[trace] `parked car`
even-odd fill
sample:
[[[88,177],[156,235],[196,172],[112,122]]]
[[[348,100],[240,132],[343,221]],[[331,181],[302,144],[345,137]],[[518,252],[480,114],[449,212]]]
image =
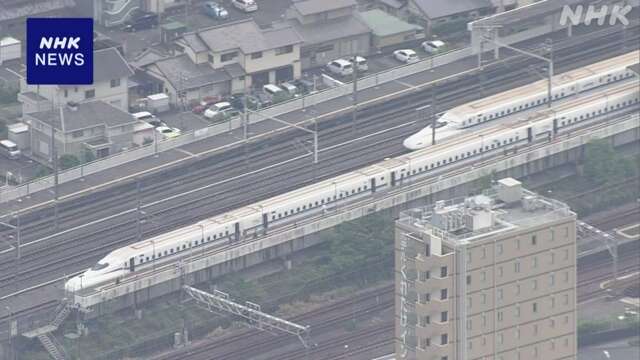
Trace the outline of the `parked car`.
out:
[[[151,113],[147,111],[140,111],[142,112],[138,112],[131,114],[136,120],[149,121],[155,118],[155,116]]]
[[[241,93],[237,94],[233,94],[229,97],[228,101],[232,106],[235,109],[239,111],[244,111],[244,106],[245,98],[246,96],[246,105],[248,109],[253,110],[257,110],[259,106],[259,101],[256,97],[249,95],[245,95]]]
[[[208,119],[212,119],[216,117],[218,117],[225,112],[228,111],[232,110],[233,108],[229,102],[219,102],[211,106],[206,110],[204,112],[204,117]]]
[[[232,0],[232,2],[233,6],[245,12],[252,12],[258,10],[258,6],[256,2],[253,0]]]
[[[421,44],[422,47],[426,53],[431,54],[436,54],[445,50],[446,46],[445,42],[444,42],[440,40],[436,40],[432,41],[426,41]]]
[[[293,83],[300,91],[303,95],[307,94],[313,91],[314,91],[314,82],[309,80],[303,79],[297,79],[299,80],[294,80]]]
[[[174,138],[180,136],[181,132],[179,129],[166,126],[161,126],[156,128],[156,131],[163,136],[163,138],[167,139]]]
[[[229,14],[227,10],[224,7],[217,3],[212,1],[208,1],[203,4],[204,13],[212,18],[222,20],[228,18]]]
[[[419,61],[419,59],[415,51],[410,49],[401,49],[399,50],[395,50],[393,53],[394,58],[401,62],[409,64],[412,63]]]
[[[122,29],[124,31],[133,32],[146,29],[150,29],[158,26],[158,15],[153,13],[141,12],[133,14],[132,18],[124,22]]]
[[[0,140],[0,153],[10,159],[17,159],[19,158],[21,153],[17,145],[13,141],[9,140]]]
[[[296,96],[298,93],[298,88],[292,83],[288,82],[284,82],[280,84],[280,86],[281,88],[290,95],[292,96]]]
[[[155,117],[153,119],[147,120],[145,121],[149,124],[156,128],[160,127],[167,126],[164,122],[159,119]]]
[[[221,101],[222,99],[221,97],[216,95],[217,96],[205,96],[197,105],[192,108],[192,112],[196,114],[202,114],[208,108],[212,105]]]
[[[365,57],[357,56],[355,57],[355,61],[357,64],[357,70],[360,71],[367,71],[368,69],[368,63]],[[352,64],[354,63],[354,59],[352,56],[349,60]]]
[[[353,64],[349,61],[342,59],[337,59],[328,63],[326,67],[331,73],[336,75],[343,76],[347,76],[353,74]]]

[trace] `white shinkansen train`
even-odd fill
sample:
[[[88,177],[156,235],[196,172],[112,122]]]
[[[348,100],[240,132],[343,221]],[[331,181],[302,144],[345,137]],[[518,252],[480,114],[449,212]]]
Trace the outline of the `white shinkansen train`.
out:
[[[456,107],[446,112],[438,119],[436,127],[436,143],[442,139],[461,133],[461,129],[477,125],[522,111],[531,109],[546,104],[548,99],[548,83],[545,79],[530,84]],[[634,73],[627,68],[638,62],[640,51],[635,51],[583,67],[553,77],[552,96],[553,101],[566,98],[602,86],[633,77]],[[432,144],[432,126],[428,126],[404,140],[403,144],[407,149],[414,150],[424,148]]]
[[[453,166],[494,151],[504,151],[521,147],[540,140],[547,140],[564,131],[569,131],[585,121],[608,114],[625,112],[640,106],[640,95],[637,82],[617,85],[613,88],[569,101],[554,108],[541,110],[515,124],[508,125],[498,125],[451,139],[445,143],[397,157],[284,194],[220,215],[202,221],[113,251],[100,260],[96,265],[82,274],[71,279],[64,285],[69,292],[116,281],[129,274],[149,268],[155,263],[175,262],[180,256],[189,256],[195,252],[229,244],[268,231],[271,227],[289,224],[304,218],[334,209],[340,202],[369,196],[373,193],[387,190],[401,185],[409,179],[433,175]]]

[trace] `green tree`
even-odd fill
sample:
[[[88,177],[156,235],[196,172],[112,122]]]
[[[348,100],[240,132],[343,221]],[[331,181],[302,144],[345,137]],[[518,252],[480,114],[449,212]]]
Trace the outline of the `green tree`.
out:
[[[86,163],[94,161],[96,158],[94,154],[91,150],[87,149],[84,149],[82,156],[83,158],[83,163]]]
[[[0,82],[0,104],[8,104],[17,102],[17,97],[19,90],[15,88],[9,86],[4,83]]]
[[[8,133],[7,125],[5,121],[4,120],[0,120],[0,139],[4,139],[7,137]]]
[[[62,155],[59,159],[59,165],[61,170],[63,170],[71,168],[77,166],[81,164],[81,161],[75,155],[69,154],[64,154],[66,155]]]
[[[50,169],[44,166],[40,165],[39,164],[35,173],[35,178],[39,178],[44,177],[50,174],[51,173]]]
[[[619,180],[626,177],[635,176],[636,170],[633,160],[627,159],[621,155],[616,153],[612,145],[606,140],[595,140],[586,144],[585,150],[584,173],[589,179],[598,184],[603,184],[607,182]]]

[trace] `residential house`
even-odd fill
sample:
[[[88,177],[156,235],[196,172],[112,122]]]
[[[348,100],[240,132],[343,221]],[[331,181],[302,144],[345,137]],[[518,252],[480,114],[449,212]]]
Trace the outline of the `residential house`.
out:
[[[424,28],[416,24],[412,24],[399,18],[385,12],[379,9],[373,9],[357,13],[360,18],[371,30],[371,45],[377,51],[382,51],[391,50],[405,44],[408,46],[415,46],[417,42],[425,38]]]
[[[483,16],[493,13],[495,9],[494,5],[491,0],[408,0],[407,4],[404,10],[409,21],[415,23],[422,25],[425,29],[428,35],[436,34],[445,36],[450,32],[466,31],[466,23]]]
[[[29,85],[23,77],[21,81],[21,91],[17,98],[23,104],[23,114],[45,111],[70,102],[82,103],[83,102],[100,100],[110,104],[124,111],[128,111],[128,79],[133,73],[127,62],[116,48],[112,47],[94,51],[94,83],[89,85]]]
[[[170,95],[172,103],[189,102],[207,95],[224,94],[243,91],[250,88],[259,88],[266,83],[278,83],[299,78],[301,73],[300,58],[300,46],[303,40],[290,25],[282,23],[266,29],[261,28],[250,18],[217,26],[209,27],[185,34],[176,41],[180,54],[145,64],[146,73],[163,83],[163,91]]]
[[[90,151],[97,159],[123,150],[132,146],[134,129],[137,122],[130,113],[103,101],[94,101],[82,103],[70,103],[59,108],[38,112],[34,112],[24,115],[25,121],[31,124],[31,150],[33,156],[48,161],[52,160],[52,126],[53,128],[55,149],[58,157],[68,153],[82,159],[86,151]]]
[[[357,55],[367,56],[370,51],[370,36],[371,30],[355,15],[357,3],[355,0],[304,0],[300,1],[294,1],[285,14],[286,21],[293,26],[301,36],[304,42],[301,51],[301,60],[303,69],[323,66],[334,59]]]

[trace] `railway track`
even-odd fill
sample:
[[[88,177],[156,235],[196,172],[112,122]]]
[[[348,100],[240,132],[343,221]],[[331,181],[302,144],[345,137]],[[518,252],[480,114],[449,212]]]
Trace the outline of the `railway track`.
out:
[[[328,341],[323,341],[321,345],[307,350],[299,348],[285,354],[280,354],[264,358],[270,360],[301,359],[308,355],[313,359],[349,359],[356,355],[365,353],[373,348],[391,346],[393,342],[393,323],[381,323],[379,327],[362,329],[351,336],[341,336]],[[596,258],[578,265],[578,302],[583,302],[604,294],[598,284],[611,278],[611,258],[606,254],[602,254]],[[251,345],[238,345],[237,353],[231,352],[224,353],[224,359],[243,359],[251,358],[251,349],[265,350],[252,353],[267,353],[272,349],[284,348],[287,344],[291,344],[290,338],[284,337],[279,337],[266,344],[261,339],[255,348]],[[174,353],[162,357],[154,358],[154,360],[183,359],[195,360],[217,358],[215,351],[220,343],[213,341],[204,348],[178,354]],[[636,246],[621,254],[620,265],[620,276],[640,270],[638,259],[640,255],[640,247]],[[233,344],[246,344],[253,343],[256,331],[244,333],[233,337]],[[326,323],[322,328],[329,328],[335,325],[340,318],[348,320],[352,317],[345,315],[321,320],[321,324]],[[355,302],[332,304],[332,310],[342,306],[348,311],[353,309]],[[380,291],[392,294],[395,287],[389,286]],[[325,313],[324,308],[315,310],[311,316]],[[348,351],[343,349],[343,344],[351,344]],[[315,334],[320,330],[312,325],[312,330]],[[365,303],[357,307],[367,307]],[[221,344],[228,346],[229,342]],[[378,340],[377,335],[382,335]],[[367,299],[366,295],[361,299]],[[328,325],[331,321],[334,325]]]
[[[31,279],[39,273],[48,270],[59,270],[77,264],[91,264],[85,259],[94,259],[107,250],[130,242],[136,239],[135,235],[127,236],[125,228],[133,231],[135,221],[129,213],[124,213],[117,224],[94,227],[93,233],[107,233],[117,228],[120,235],[118,239],[97,241],[87,249],[85,243],[79,245],[79,241],[87,238],[86,232],[81,232],[76,236],[69,237],[67,233],[63,239],[47,240],[47,246],[36,250],[27,249],[23,251],[21,268],[30,274],[20,273],[17,278],[24,282]],[[163,221],[163,231],[246,204],[255,198],[255,193],[248,200],[232,201],[230,205],[211,211],[209,202],[214,198],[217,204],[234,197],[228,193],[240,193],[256,180],[247,178],[246,181],[237,181],[238,186],[231,188],[222,188],[217,191],[203,194],[196,192],[191,195],[192,200],[185,200],[170,208],[157,210],[154,216],[178,216],[178,221]],[[282,181],[274,181],[275,186],[266,185],[267,191],[263,191],[258,197],[263,198],[273,195],[277,190],[281,192],[342,171],[347,171],[364,164],[360,163],[339,167],[344,161],[344,154],[340,151],[328,156],[322,155],[322,166],[310,173],[307,159],[301,159],[291,163],[290,169],[299,170],[300,175],[292,171],[284,173],[279,169],[273,171],[271,175],[262,173],[259,177],[261,182],[272,178],[271,176],[286,174],[292,185],[288,188],[282,188]],[[357,154],[367,153],[372,162],[381,157],[389,156],[389,149],[394,156],[405,151],[397,145],[394,149],[393,144],[405,136],[407,128],[399,128],[399,132],[384,136],[381,142],[367,144],[358,148]],[[105,207],[110,213],[117,209],[116,204],[131,196],[130,192],[112,197],[107,203],[100,203],[96,206]],[[166,187],[168,179],[145,189],[145,193],[151,194],[147,200],[155,200],[166,196],[156,193],[159,188]],[[256,152],[257,158],[250,160],[260,162],[279,153],[270,148]],[[4,289],[15,275],[0,277],[0,290]],[[204,182],[210,179],[205,171],[194,173],[194,177]],[[0,274],[6,274],[11,271],[9,263],[5,262],[0,268]],[[84,221],[76,212],[69,213],[64,216]],[[65,254],[66,259],[50,260],[54,254]],[[34,226],[50,227],[47,220],[42,220]],[[351,125],[347,124],[337,127],[334,131],[343,131]],[[24,238],[29,239],[29,226],[23,230]],[[396,110],[389,110],[378,118],[387,117]],[[131,210],[130,202],[120,209],[124,211]],[[327,136],[328,141],[335,136],[335,132],[329,132]],[[76,211],[91,212],[92,208],[82,208]],[[493,80],[498,83],[506,80],[498,77]],[[413,108],[406,112],[415,115]],[[31,235],[41,236],[44,234],[36,232]],[[68,245],[73,245],[74,249],[68,251]],[[184,177],[178,177],[177,182],[183,181]],[[379,126],[380,121],[371,121]],[[4,254],[6,259],[10,259],[10,255]],[[246,170],[238,169],[236,174]],[[178,215],[172,214],[173,209]],[[186,219],[180,218],[181,213]],[[189,211],[183,211],[190,206]],[[513,78],[520,76],[516,73]],[[234,159],[228,159],[230,163]]]

